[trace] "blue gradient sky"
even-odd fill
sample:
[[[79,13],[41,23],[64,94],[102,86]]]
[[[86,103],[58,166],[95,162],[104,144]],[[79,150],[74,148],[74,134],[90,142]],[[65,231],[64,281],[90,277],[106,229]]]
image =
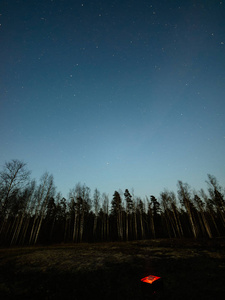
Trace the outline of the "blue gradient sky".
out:
[[[164,188],[176,191],[177,180],[182,180],[197,189],[206,188],[207,173],[214,174],[223,186],[225,179],[225,1],[165,1],[130,0],[100,1],[79,1],[45,0],[33,1],[12,0],[1,3],[0,11],[0,167],[6,161],[16,158],[26,162],[34,178],[39,179],[43,172],[47,171],[53,174],[57,188],[66,198],[69,191],[77,182],[86,183],[93,191],[95,187],[111,196],[116,189],[133,188],[135,194],[142,197],[153,194],[157,197]]]

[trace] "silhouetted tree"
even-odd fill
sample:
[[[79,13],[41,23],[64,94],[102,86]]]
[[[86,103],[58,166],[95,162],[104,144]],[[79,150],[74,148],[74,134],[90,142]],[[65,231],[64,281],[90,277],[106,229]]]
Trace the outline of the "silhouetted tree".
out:
[[[147,196],[146,195],[147,211],[147,223],[148,231],[148,235],[150,238],[154,238],[155,239],[156,237],[155,232],[155,228],[154,224],[153,215],[151,204],[151,203]]]
[[[117,232],[119,240],[122,240],[123,238],[123,233],[122,216],[122,201],[119,193],[117,192],[119,191],[115,191],[113,197],[113,199],[111,203],[111,213],[116,219]]]
[[[211,237],[225,235],[225,194],[214,175],[208,175],[208,195],[202,189],[198,192],[193,192],[187,184],[179,180],[177,194],[181,205],[177,204],[176,193],[165,190],[160,195],[160,202],[153,196],[147,197],[144,201],[126,189],[124,193],[120,190],[114,192],[110,210],[108,194],[102,194],[95,188],[93,196],[93,208],[90,193],[90,188],[79,183],[70,191],[68,202],[60,192],[55,195],[55,188],[52,175],[45,173],[41,178],[39,185],[29,179],[30,172],[26,168],[26,164],[17,160],[13,160],[4,165],[3,169],[0,173],[0,245],[14,245],[35,244],[39,241],[43,243],[56,242],[69,242],[121,240],[166,237]]]
[[[188,215],[191,226],[192,232],[195,238],[197,237],[197,227],[196,223],[194,219],[194,215],[193,204],[191,201],[191,198],[189,189],[190,189],[188,184],[181,182],[183,181],[178,181],[178,195],[181,203],[185,208]]]
[[[31,172],[26,169],[26,163],[23,162],[15,159],[9,162],[6,162],[3,168],[3,171],[0,172],[0,183],[1,207],[1,211],[3,214],[6,213],[9,199],[10,197],[14,196],[29,183],[29,177]]]
[[[105,240],[104,239],[108,241],[109,239],[109,198],[107,194],[103,193],[102,196],[102,207],[100,216],[101,220],[101,240]]]
[[[169,193],[166,191],[165,191],[160,194],[161,202],[163,209],[162,217],[166,224],[166,231],[169,237],[176,237],[176,230],[174,225],[175,225],[173,220],[173,216],[172,212],[170,208],[170,200]]]
[[[93,199],[94,211],[94,221],[93,232],[93,236],[96,238],[97,223],[99,211],[100,209],[100,193],[97,188],[94,191]]]
[[[37,190],[36,191],[35,196],[37,204],[33,224],[31,231],[29,243],[32,244],[36,244],[40,231],[42,223],[46,213],[46,209],[49,199],[54,196],[55,190],[55,188],[53,180],[53,175],[49,175],[46,171],[41,178],[41,182]]]
[[[23,191],[20,196],[19,202],[20,204],[18,208],[17,206],[17,212],[15,212],[15,216],[14,216],[17,220],[15,228],[13,228],[13,235],[11,241],[11,245],[16,244],[17,244],[18,240],[22,244],[24,244],[27,230],[29,225],[30,217],[29,211],[31,206],[31,203],[35,188],[35,181],[33,180],[30,184],[30,185],[26,187]]]
[[[211,227],[212,235],[214,235],[219,236],[220,234],[216,220],[217,218],[216,209],[214,205],[212,200],[207,196],[203,189],[200,190],[200,195],[206,204],[205,208],[205,212],[208,216],[209,221],[209,225],[211,223],[210,229]]]
[[[130,226],[132,222],[132,214],[134,206],[133,204],[132,197],[128,189],[126,189],[124,193],[125,200],[126,204],[126,228],[125,226],[126,234],[126,240],[130,239],[129,238],[129,228],[131,232],[131,226]]]
[[[73,207],[74,211],[74,216],[73,237],[73,241],[80,241],[80,243],[83,239],[84,227],[85,221],[85,217],[88,213],[91,207],[90,190],[90,188],[85,185],[82,186],[79,182],[74,189],[70,191],[70,196],[69,196],[72,202],[71,203],[71,207]]]
[[[142,200],[138,196],[137,201],[137,208],[136,212],[139,220],[140,232],[140,237],[141,239],[145,238],[145,233],[143,221],[144,209],[144,204]]]
[[[67,209],[67,202],[65,198],[61,196],[63,195],[59,192],[56,196],[56,211],[55,220],[57,227],[57,231],[56,238],[57,236],[57,241],[66,241],[66,223],[68,214]]]
[[[166,224],[169,236],[180,237],[184,236],[183,235],[183,231],[180,219],[180,214],[176,204],[176,197],[174,193],[175,192],[170,192],[166,190],[165,189],[160,195],[163,208],[164,208],[164,212],[165,216]]]
[[[224,195],[223,195],[221,186],[219,185],[217,180],[215,176],[208,174],[208,179],[207,183],[209,187],[210,188],[208,188],[211,199],[217,210],[218,214],[220,217],[223,229],[224,229],[225,225],[225,204]]]
[[[212,235],[210,227],[206,217],[205,210],[205,204],[198,195],[195,194],[194,197],[194,202],[197,207],[198,211],[199,223],[202,231],[203,237],[205,234],[206,233],[209,238],[212,238]]]
[[[26,164],[19,160],[14,159],[4,164],[3,169],[0,173],[0,235],[4,231],[9,230],[10,223],[10,219],[8,220],[11,209],[11,214],[15,213],[16,206],[20,205],[19,201],[22,201],[23,199],[20,194],[29,182],[29,177],[31,172],[26,169]]]
[[[46,231],[46,238],[48,242],[51,242],[53,238],[54,226],[55,226],[56,216],[57,212],[56,205],[54,197],[50,197],[48,200],[47,206],[46,209],[45,223]]]
[[[150,201],[151,205],[151,206],[153,218],[154,223],[155,237],[159,237],[158,236],[160,233],[160,229],[161,225],[160,222],[161,224],[160,215],[161,211],[160,204],[157,200],[153,195],[150,196],[151,202]]]

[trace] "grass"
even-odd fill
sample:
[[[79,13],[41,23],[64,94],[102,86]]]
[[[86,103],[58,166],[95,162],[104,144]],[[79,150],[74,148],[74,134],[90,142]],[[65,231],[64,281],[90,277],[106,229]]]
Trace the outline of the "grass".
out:
[[[225,239],[205,240],[171,240],[151,240],[119,243],[77,244],[61,245],[0,249],[0,299],[90,299],[94,297],[100,299],[223,299],[225,292],[224,280],[225,276]],[[155,293],[148,284],[141,283],[140,279],[150,274],[161,276],[164,287]]]

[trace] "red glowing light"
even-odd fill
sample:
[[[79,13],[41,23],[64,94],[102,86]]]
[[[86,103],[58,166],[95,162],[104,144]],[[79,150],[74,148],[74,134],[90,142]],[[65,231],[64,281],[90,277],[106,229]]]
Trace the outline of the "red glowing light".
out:
[[[151,284],[155,281],[161,278],[153,275],[150,275],[146,277],[141,279],[141,281],[147,283]]]

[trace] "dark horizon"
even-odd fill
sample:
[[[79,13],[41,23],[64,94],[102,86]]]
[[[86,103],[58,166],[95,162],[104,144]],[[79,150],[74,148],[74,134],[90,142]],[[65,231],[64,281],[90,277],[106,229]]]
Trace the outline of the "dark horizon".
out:
[[[86,242],[123,241],[145,239],[168,238],[182,238],[186,237],[197,238],[211,238],[224,236],[225,224],[225,199],[224,190],[219,184],[215,176],[208,174],[208,194],[203,189],[193,192],[188,184],[178,181],[177,190],[177,195],[172,191],[164,190],[158,199],[152,195],[143,199],[131,193],[127,188],[124,192],[115,191],[111,200],[107,194],[101,192],[96,188],[92,195],[90,188],[84,184],[77,184],[70,191],[68,200],[64,198],[60,193],[56,193],[53,174],[44,173],[39,183],[30,180],[30,173],[26,168],[26,164],[18,160],[13,160],[5,164],[5,168],[0,172],[0,245],[4,246],[21,245],[28,245],[70,242]]]

